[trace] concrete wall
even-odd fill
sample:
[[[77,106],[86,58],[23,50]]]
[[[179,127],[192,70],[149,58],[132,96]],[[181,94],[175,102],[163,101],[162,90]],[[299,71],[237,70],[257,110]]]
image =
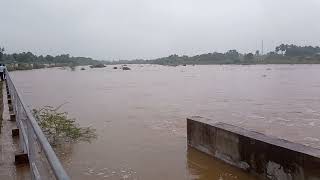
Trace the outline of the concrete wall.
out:
[[[267,136],[263,134],[251,131],[224,123],[212,123],[211,120],[199,117],[191,117],[187,119],[187,137],[188,145],[223,161],[257,175],[262,179],[281,180],[320,180],[320,150],[314,148]]]

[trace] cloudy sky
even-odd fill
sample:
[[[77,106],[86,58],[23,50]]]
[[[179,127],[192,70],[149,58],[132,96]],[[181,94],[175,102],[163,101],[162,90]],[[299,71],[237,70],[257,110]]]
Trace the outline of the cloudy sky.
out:
[[[237,49],[241,52],[252,52],[261,48],[261,41],[264,40],[265,51],[271,50],[280,43],[292,43],[300,45],[320,45],[320,0],[0,0],[0,46],[5,46],[7,53],[29,51],[38,54],[50,54],[54,55],[65,53],[75,56],[85,56],[97,59],[111,60],[160,57],[172,54],[187,55],[192,55],[217,51],[223,52],[229,49]]]

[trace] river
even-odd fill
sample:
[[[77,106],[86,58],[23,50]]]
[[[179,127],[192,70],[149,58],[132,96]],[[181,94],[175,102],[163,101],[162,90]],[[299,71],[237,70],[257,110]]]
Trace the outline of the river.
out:
[[[244,180],[256,179],[242,171],[225,164],[193,149],[186,147],[186,117],[197,115],[232,124],[273,136],[315,147],[320,149],[320,65],[235,65],[185,66],[171,67],[155,65],[128,65],[133,70],[125,71],[109,66],[99,69],[74,70],[54,68],[25,71],[17,71],[12,73],[13,79],[30,108],[37,108],[47,105],[56,106],[63,104],[63,110],[68,111],[71,117],[75,117],[82,126],[91,126],[97,130],[98,138],[89,144],[84,142],[75,144],[66,151],[62,161],[72,179],[151,179],[155,180],[172,179],[207,179],[226,180],[237,179]]]

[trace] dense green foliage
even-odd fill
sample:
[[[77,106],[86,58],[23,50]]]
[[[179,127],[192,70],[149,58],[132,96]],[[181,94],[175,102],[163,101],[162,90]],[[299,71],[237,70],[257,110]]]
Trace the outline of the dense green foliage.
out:
[[[48,55],[44,56],[40,55],[40,56],[35,55],[30,52],[25,52],[21,53],[5,54],[4,54],[2,58],[2,62],[9,64],[12,63],[29,63],[48,64],[68,64],[87,65],[99,63],[100,62],[92,59],[93,58],[81,57],[72,57],[68,54],[64,54],[55,56]]]
[[[72,57],[68,54],[65,54],[54,56],[49,55],[43,56],[42,55],[38,56],[30,52],[24,52],[20,53],[6,54],[4,53],[4,49],[0,47],[0,63],[3,63],[7,65],[9,70],[20,70],[37,69],[47,67],[58,67],[65,66],[74,67],[80,65],[92,65],[99,64],[100,62],[91,58],[83,57]]]
[[[107,64],[155,64],[175,66],[179,65],[183,65],[206,64],[320,64],[320,49],[318,46],[314,47],[310,46],[306,46],[286,45],[282,44],[282,45],[276,47],[275,50],[265,55],[261,55],[259,50],[255,51],[255,54],[251,53],[243,54],[240,53],[235,50],[230,50],[224,53],[219,53],[217,52],[192,56],[185,56],[187,55],[180,56],[176,55],[176,54],[161,58],[150,60],[136,60],[128,61],[124,60],[109,62],[104,62]]]
[[[44,108],[38,109],[33,109],[33,114],[38,122],[39,125],[46,136],[51,145],[60,145],[66,142],[88,141],[89,143],[93,139],[97,137],[95,130],[89,127],[80,127],[75,121],[75,119],[69,118],[67,112],[58,112],[60,107],[56,108],[49,106],[45,106]]]
[[[4,48],[0,46],[0,61],[2,61],[2,59],[4,52]]]
[[[275,48],[275,52],[278,53],[280,52],[285,55],[288,56],[292,57],[297,56],[311,56],[315,54],[320,53],[320,47],[318,46],[314,47],[310,46],[298,46],[291,44],[292,45],[285,44],[281,44]]]

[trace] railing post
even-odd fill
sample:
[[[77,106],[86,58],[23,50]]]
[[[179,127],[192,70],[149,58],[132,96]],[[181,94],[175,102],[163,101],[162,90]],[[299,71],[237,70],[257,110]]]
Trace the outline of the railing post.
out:
[[[14,114],[10,114],[10,121],[16,121],[16,115]]]

